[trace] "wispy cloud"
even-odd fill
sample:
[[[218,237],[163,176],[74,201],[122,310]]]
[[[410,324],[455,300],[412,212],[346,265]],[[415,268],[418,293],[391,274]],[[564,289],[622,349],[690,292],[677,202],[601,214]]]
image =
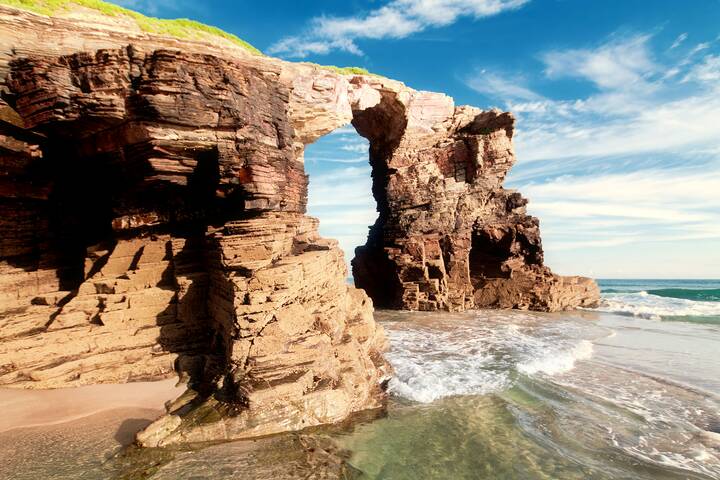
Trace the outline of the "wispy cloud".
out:
[[[490,97],[499,98],[516,101],[541,101],[545,99],[541,96],[527,87],[523,78],[507,74],[501,74],[483,69],[478,69],[465,78],[466,85],[478,92]]]
[[[523,161],[564,158],[638,154],[654,152],[681,151],[691,146],[717,145],[720,130],[720,57],[709,54],[699,60],[695,58],[697,46],[684,58],[675,64],[657,61],[650,47],[648,34],[622,38],[615,38],[594,48],[559,50],[543,53],[540,58],[544,65],[545,80],[568,78],[585,82],[594,88],[590,95],[572,100],[541,99],[523,101],[513,89],[504,92],[500,87],[494,90],[496,97],[519,116],[517,151]],[[525,97],[542,96],[523,85],[521,92]],[[676,71],[670,78],[665,74],[672,70]],[[468,81],[468,86],[475,89],[475,83]]]
[[[363,166],[351,166],[335,169],[326,173],[310,176],[310,183],[308,205],[309,209],[330,206],[362,206],[373,205],[367,199],[372,199],[371,188],[370,165]]]
[[[311,156],[313,157],[309,157],[304,161],[313,163],[318,162],[323,162],[345,164],[353,164],[368,163],[368,157],[366,156],[351,158],[325,157]]]
[[[450,25],[461,17],[482,18],[498,14],[504,11],[519,8],[530,0],[392,0],[376,9],[354,16],[341,17],[325,16],[312,19],[306,32],[302,35],[283,38],[268,49],[270,54],[299,58],[315,55],[326,54],[334,50],[339,50],[354,54],[362,53],[355,41],[363,39],[403,38],[430,28]]]
[[[368,150],[368,145],[365,143],[356,143],[352,144],[347,144],[340,147],[342,150],[351,152],[360,153],[367,152]]]
[[[683,82],[694,82],[710,84],[716,82],[720,82],[720,55],[707,55],[702,62],[692,67],[692,68],[683,78]]]
[[[541,219],[544,244],[551,265],[565,272],[626,274],[621,252],[648,251],[637,271],[659,271],[660,255],[667,255],[668,245],[692,245],[720,244],[720,58],[713,43],[687,44],[687,36],[677,38],[675,48],[654,48],[652,35],[624,35],[616,35],[592,47],[557,49],[539,54],[538,74],[484,71],[482,77],[466,77],[466,84],[514,112],[518,118],[516,149],[519,163],[508,177],[508,184],[530,198],[529,211]],[[555,82],[575,82],[582,96],[559,99],[532,85],[551,86]],[[605,255],[603,268],[598,268],[597,255]],[[494,80],[506,79],[507,85],[495,85]]]
[[[332,136],[337,135],[357,135],[357,133],[355,129],[352,125],[345,125],[345,126],[338,128],[327,134]]]
[[[372,183],[369,164],[362,166],[350,166],[337,168],[310,176],[309,183],[308,214],[320,218],[320,233],[325,237],[337,239],[345,253],[345,259],[348,263],[353,258],[355,247],[365,244],[367,237],[368,227],[374,223],[377,217],[376,204],[372,196]],[[368,158],[362,158],[366,163]]]
[[[656,71],[658,67],[651,58],[647,43],[650,37],[646,34],[632,37],[614,40],[593,49],[575,49],[546,52],[542,57],[546,67],[545,72],[547,76],[552,78],[569,77],[575,77],[587,79],[603,89],[630,88],[639,84],[643,85],[646,77]]]
[[[688,33],[681,33],[675,40],[671,46],[670,49],[675,49],[679,47],[688,37]]]
[[[527,184],[522,186],[522,192],[531,198],[530,211],[543,219],[543,231],[550,249],[586,248],[590,246],[700,239],[720,239],[720,174],[720,170],[707,171],[679,169],[646,171],[627,174],[615,174],[596,177],[560,177],[542,184]]]

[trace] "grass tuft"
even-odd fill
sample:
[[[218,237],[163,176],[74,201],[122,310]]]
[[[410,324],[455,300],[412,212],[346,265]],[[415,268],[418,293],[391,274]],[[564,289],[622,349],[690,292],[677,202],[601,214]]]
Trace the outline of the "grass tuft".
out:
[[[182,39],[197,40],[207,40],[212,37],[220,37],[236,44],[255,54],[262,55],[259,50],[237,36],[212,26],[206,25],[196,21],[184,18],[178,19],[163,19],[146,16],[134,11],[100,0],[0,0],[0,4],[6,5],[49,16],[53,15],[64,10],[70,10],[73,5],[95,10],[105,15],[114,17],[123,16],[133,18],[141,30],[148,33],[171,36]]]
[[[0,4],[11,6],[43,15],[52,16],[59,12],[71,10],[73,5],[95,10],[107,16],[116,17],[122,16],[132,18],[143,32],[191,40],[207,40],[213,37],[221,37],[242,47],[254,54],[262,55],[261,51],[235,35],[224,31],[216,27],[207,25],[187,18],[171,19],[163,19],[147,16],[120,6],[100,0],[0,0]],[[371,75],[378,76],[361,67],[342,67],[313,64],[320,68],[344,75]]]
[[[322,65],[310,62],[304,62],[307,64],[342,75],[360,75],[381,76],[377,74],[371,73],[366,69],[361,67],[341,67],[330,65]]]

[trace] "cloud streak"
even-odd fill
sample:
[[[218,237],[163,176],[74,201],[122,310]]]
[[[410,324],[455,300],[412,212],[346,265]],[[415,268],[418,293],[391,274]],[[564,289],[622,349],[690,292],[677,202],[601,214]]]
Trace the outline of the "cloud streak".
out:
[[[357,44],[358,40],[372,39],[376,40],[404,38],[427,29],[450,25],[463,16],[477,19],[496,15],[502,12],[519,8],[530,0],[392,0],[384,5],[359,15],[346,17],[324,16],[312,19],[309,27],[303,35],[285,37],[270,47],[267,53],[293,58],[302,58],[312,55],[324,55],[336,50],[358,55],[363,53]]]
[[[520,96],[510,89],[495,89],[494,95],[519,116],[517,142],[519,157],[524,161],[565,158],[640,154],[652,152],[681,151],[689,147],[717,145],[720,130],[720,56],[709,54],[699,60],[692,60],[698,51],[697,46],[677,64],[662,64],[655,59],[649,45],[650,35],[638,35],[625,38],[617,38],[591,49],[574,49],[546,52],[540,56],[547,79],[575,79],[593,86],[594,92],[585,97],[572,100],[545,99],[526,87],[522,87]],[[468,87],[477,89],[474,83],[468,81]],[[666,75],[670,70],[676,72],[671,76]]]
[[[590,177],[563,177],[541,184],[527,184],[520,187],[532,200],[529,205],[531,213],[543,219],[544,240],[551,251],[635,243],[720,239],[720,171],[716,167],[715,171],[658,170]]]
[[[367,238],[368,226],[372,225],[377,218],[376,204],[372,196],[372,184],[369,165],[340,167],[310,176],[309,182],[308,214],[320,218],[320,234],[326,237],[337,239],[345,254],[345,259],[348,263],[353,258],[355,247],[365,244]]]
[[[541,218],[544,244],[549,263],[560,271],[608,276],[627,275],[672,275],[666,256],[675,255],[674,271],[705,276],[720,259],[707,251],[720,243],[720,58],[713,43],[687,44],[687,35],[678,37],[670,49],[654,50],[652,35],[613,36],[593,47],[549,50],[538,55],[539,67],[537,77],[505,71],[486,71],[465,80],[467,86],[504,105],[518,116],[516,147],[519,163],[508,177],[508,185],[519,190],[530,199],[529,212]],[[533,81],[544,86],[556,82],[575,82],[584,95],[569,99],[557,99],[532,89]],[[704,255],[708,266],[690,266],[690,262]]]
[[[501,74],[483,69],[479,69],[464,79],[467,86],[476,91],[487,96],[497,98],[502,98],[506,100],[533,102],[540,102],[546,99],[530,89],[525,85],[525,81],[521,77],[508,74]]]

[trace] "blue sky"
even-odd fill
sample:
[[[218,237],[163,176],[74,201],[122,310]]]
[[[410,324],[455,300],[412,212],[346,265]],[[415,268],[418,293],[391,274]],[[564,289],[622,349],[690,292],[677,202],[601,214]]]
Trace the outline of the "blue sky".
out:
[[[200,4],[183,0],[123,0],[118,3],[158,17],[190,17],[234,33],[266,52],[285,59],[340,65],[356,65],[402,81],[415,89],[441,91],[454,97],[456,103],[513,110],[518,120],[515,144],[518,161],[505,184],[530,198],[529,211],[540,218],[547,263],[558,272],[584,274],[602,278],[636,277],[657,278],[720,278],[720,0],[453,0],[287,1],[261,2],[213,0]],[[367,143],[348,128],[327,136],[306,149],[306,169],[311,176],[309,213],[320,218],[322,234],[339,239],[349,258],[355,245],[364,243],[367,228],[375,219],[367,159]]]

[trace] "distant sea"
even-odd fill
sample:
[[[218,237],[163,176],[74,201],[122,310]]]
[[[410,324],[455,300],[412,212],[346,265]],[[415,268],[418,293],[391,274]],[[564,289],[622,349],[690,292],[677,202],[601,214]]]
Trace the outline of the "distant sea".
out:
[[[601,288],[603,299],[599,310],[612,313],[650,319],[672,321],[683,321],[703,323],[720,323],[720,280],[709,280],[625,279],[602,279],[597,281]]]

